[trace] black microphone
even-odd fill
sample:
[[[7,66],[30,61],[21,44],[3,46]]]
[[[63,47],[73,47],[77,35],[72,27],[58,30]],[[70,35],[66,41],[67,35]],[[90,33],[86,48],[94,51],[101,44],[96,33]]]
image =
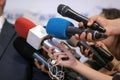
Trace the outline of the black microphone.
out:
[[[112,80],[120,80],[120,73],[119,72],[117,73],[113,76]]]
[[[79,47],[80,45],[83,46],[84,49],[90,48],[90,51],[88,52],[88,56],[92,53],[94,53],[93,58],[95,61],[96,59],[96,63],[97,62],[102,66],[109,70],[111,70],[112,69],[110,65],[101,57],[97,51],[86,43],[81,41],[79,41],[78,43]],[[108,56],[105,57],[110,58]],[[100,53],[103,54],[105,53]],[[99,51],[100,51],[100,50],[99,49]],[[113,61],[113,58],[112,59]]]
[[[14,42],[14,44],[13,44],[15,48],[19,53],[19,54],[25,58],[27,60],[31,62],[29,63],[33,62],[32,63],[34,62],[34,58],[35,58],[42,64],[44,64],[46,69],[48,70],[49,66],[48,62],[47,64],[47,59],[41,55],[42,53],[40,55],[40,51],[35,49],[30,45],[28,44],[24,38],[18,37],[17,37]],[[42,52],[42,51],[41,50],[41,52]]]
[[[77,21],[80,22],[82,21],[85,25],[86,26],[87,26],[88,20],[89,19],[84,16],[76,12],[70,8],[70,7],[63,4],[60,4],[57,9],[57,12],[63,16],[66,17],[68,17]],[[101,32],[105,32],[106,30],[102,27],[96,23],[94,23],[90,28],[94,30],[97,30]]]
[[[91,45],[91,47],[97,51],[100,55],[101,56],[108,62],[111,62],[113,59],[114,58],[112,54],[111,56],[111,52],[110,54],[108,51],[101,47],[96,47],[95,45]]]

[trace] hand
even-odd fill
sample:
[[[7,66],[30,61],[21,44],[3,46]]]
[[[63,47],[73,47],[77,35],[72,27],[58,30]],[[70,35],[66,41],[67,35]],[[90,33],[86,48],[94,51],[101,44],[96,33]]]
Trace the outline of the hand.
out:
[[[53,54],[55,60],[56,59],[57,60],[56,65],[61,65],[62,66],[71,68],[77,64],[77,60],[70,51],[60,44],[58,42],[56,46],[60,49],[62,50],[62,52],[58,52]],[[49,53],[50,53],[52,49],[49,49]],[[71,67],[71,65],[72,65],[72,66]]]
[[[94,53],[90,51],[90,48],[83,49],[85,48],[82,46],[80,46],[80,50],[82,54],[86,57],[87,57],[91,60],[93,60],[93,57]]]
[[[36,59],[35,58],[35,62],[34,62],[37,68],[46,73],[49,74],[49,71],[45,69],[45,65],[43,64],[39,64],[38,60]]]
[[[109,36],[113,35],[120,34],[120,25],[119,27],[120,23],[120,19],[109,20],[97,15],[98,16],[94,16],[90,18],[89,19],[88,24],[86,25],[90,26],[95,22],[96,22],[100,25],[106,29],[106,30],[105,34]],[[86,34],[84,31],[81,35],[75,34],[76,39],[84,41],[88,40],[86,41],[95,41],[95,40],[92,39],[92,34],[90,33]],[[85,26],[84,25],[81,21],[79,24],[79,27]],[[100,40],[101,40],[103,39],[98,39],[97,41]]]

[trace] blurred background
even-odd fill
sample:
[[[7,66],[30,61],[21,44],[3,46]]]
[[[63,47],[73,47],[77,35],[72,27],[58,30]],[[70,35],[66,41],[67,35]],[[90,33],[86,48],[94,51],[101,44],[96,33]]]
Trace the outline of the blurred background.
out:
[[[100,14],[103,8],[115,8],[120,9],[120,0],[7,0],[7,1],[4,12],[5,17],[12,23],[14,24],[14,23],[16,19],[16,18],[20,16],[25,17],[29,19],[34,22],[34,23],[38,25],[39,24],[43,26],[45,26],[46,25],[48,20],[53,17],[59,17],[66,18],[64,17],[63,17],[59,14],[57,12],[57,8],[59,4],[63,4],[67,5],[74,10],[79,13],[89,18],[90,17],[94,15]],[[65,19],[72,21],[71,22],[77,26],[78,24],[77,22],[68,18]],[[86,58],[81,58],[82,61],[86,60],[84,59]]]

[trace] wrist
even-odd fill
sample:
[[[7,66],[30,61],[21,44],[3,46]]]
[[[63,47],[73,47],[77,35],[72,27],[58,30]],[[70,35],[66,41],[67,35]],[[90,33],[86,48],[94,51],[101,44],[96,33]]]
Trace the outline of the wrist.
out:
[[[79,65],[81,62],[77,60],[76,61],[73,66],[72,64],[71,67],[71,68],[76,71],[80,66]]]

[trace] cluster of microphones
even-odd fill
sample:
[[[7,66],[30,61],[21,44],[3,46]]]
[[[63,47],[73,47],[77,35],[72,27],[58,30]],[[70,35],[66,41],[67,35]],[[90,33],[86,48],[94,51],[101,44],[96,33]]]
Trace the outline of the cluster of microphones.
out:
[[[82,32],[91,33],[92,33],[92,38],[95,39],[103,38],[107,38],[107,36],[105,33],[104,35],[105,29],[96,23],[94,23],[91,27],[87,28],[81,28],[75,27],[73,23],[65,19],[61,18],[50,18],[46,26],[44,28],[43,26],[34,24],[33,22],[25,18],[21,17],[20,17],[16,19],[15,24],[15,29],[17,33],[20,37],[17,37],[15,41],[14,42],[14,46],[15,48],[23,57],[31,62],[35,62],[33,60],[36,58],[39,62],[45,65],[45,68],[51,72],[51,76],[55,78],[57,79],[55,80],[80,80],[80,79],[79,75],[75,72],[67,68],[65,68],[61,69],[61,67],[57,67],[54,65],[52,60],[49,60],[49,57],[46,57],[44,53],[43,55],[43,51],[42,46],[44,46],[47,48],[49,48],[53,46],[55,47],[54,52],[59,52],[63,51],[59,49],[56,45],[56,43],[59,43],[69,50],[71,50],[71,52],[78,60],[80,59],[80,55],[76,52],[74,51],[73,53],[72,48],[72,47],[76,47],[83,46],[84,49],[90,48],[89,54],[94,53],[93,55],[93,59],[101,66],[107,68],[105,69],[111,70],[111,66],[108,63],[112,61],[114,57],[107,51],[101,47],[97,47],[94,45],[90,46],[86,43],[82,41],[76,40],[73,36],[73,35],[78,34],[80,35]],[[63,4],[60,4],[57,9],[58,13],[63,16],[66,17],[73,19],[79,22],[83,22],[87,27],[88,18],[76,12],[69,7]],[[60,71],[63,70],[63,72]]]

